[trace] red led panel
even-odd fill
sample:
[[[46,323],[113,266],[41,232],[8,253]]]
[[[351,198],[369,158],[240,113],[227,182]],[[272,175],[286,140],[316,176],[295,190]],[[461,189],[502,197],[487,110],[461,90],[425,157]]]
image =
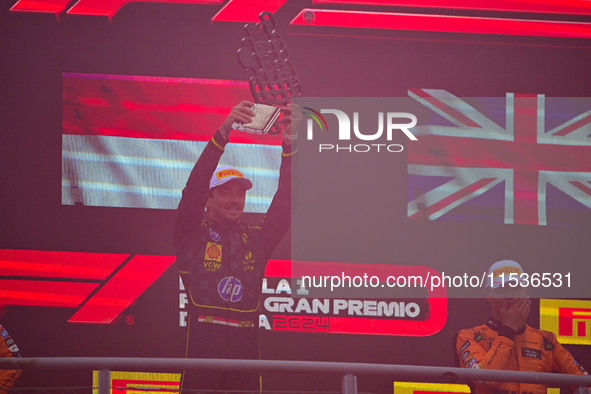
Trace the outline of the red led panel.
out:
[[[107,16],[111,18],[124,6],[130,3],[135,2],[172,3],[199,4],[214,4],[223,2],[223,0],[181,0],[183,1],[175,0],[78,0],[67,12],[67,14],[80,15],[88,15]]]
[[[269,260],[266,266],[264,276],[269,277],[278,277],[291,278],[291,260]]]
[[[314,3],[321,4],[349,4],[391,6],[420,7],[429,8],[452,9],[478,10],[489,11],[522,12],[564,14],[578,14],[591,15],[591,2],[587,0],[550,0],[542,1],[520,0],[490,0],[484,1],[462,0],[368,0],[314,0]]]
[[[19,250],[5,250],[0,250],[0,276],[19,276],[53,278],[84,279],[103,280],[129,255],[123,254],[103,254],[76,252],[41,251]]]
[[[239,22],[260,22],[259,14],[264,11],[274,13],[288,0],[230,0],[212,19],[212,21]]]
[[[117,318],[154,282],[164,273],[176,259],[174,256],[156,256],[136,255],[122,268],[83,305],[68,321],[75,323],[95,323],[99,321],[106,324],[114,323]]]
[[[207,5],[208,4],[221,4],[225,0],[78,0],[73,6],[68,9],[67,14],[72,15],[83,15],[106,16],[111,18],[126,5],[135,2],[147,2],[158,3]],[[212,21],[245,22],[259,22],[259,14],[263,11],[275,12],[288,0],[230,0],[224,6],[212,19]],[[26,12],[54,13],[58,15],[63,12],[72,0],[19,0],[11,9],[11,11]]]
[[[74,308],[79,306],[84,300],[98,285],[98,283],[85,283],[58,281],[28,280],[0,280],[0,305],[7,306],[13,305],[67,307]]]
[[[149,288],[172,264],[177,259],[173,256],[157,256],[137,255],[128,260],[130,256],[126,254],[112,254],[22,250],[5,250],[0,250],[0,305],[39,306],[78,308],[77,312],[67,321],[80,323],[111,324]]]
[[[19,12],[28,12],[49,13],[53,13],[58,15],[64,11],[70,2],[70,0],[18,0],[10,9],[10,11]]]
[[[372,12],[314,9],[303,9],[289,24],[296,25],[356,28],[442,32],[488,34],[522,36],[556,37],[571,38],[591,38],[591,23],[536,20],[528,20],[476,17],[380,12]]]
[[[66,12],[69,14],[86,15],[107,16],[111,18],[124,6],[130,3],[135,2],[177,3],[196,4],[218,4],[225,0],[79,0]],[[11,11],[22,12],[54,13],[58,15],[64,11],[71,2],[71,0],[18,0],[11,9]]]

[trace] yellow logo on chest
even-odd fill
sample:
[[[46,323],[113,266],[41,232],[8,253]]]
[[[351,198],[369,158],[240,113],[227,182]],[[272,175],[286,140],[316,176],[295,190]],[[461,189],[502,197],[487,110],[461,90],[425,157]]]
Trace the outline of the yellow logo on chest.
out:
[[[222,245],[217,244],[212,242],[208,242],[206,246],[204,260],[213,261],[220,263],[222,259]]]
[[[215,272],[221,267],[221,263],[220,263],[213,261],[203,261],[206,272]]]

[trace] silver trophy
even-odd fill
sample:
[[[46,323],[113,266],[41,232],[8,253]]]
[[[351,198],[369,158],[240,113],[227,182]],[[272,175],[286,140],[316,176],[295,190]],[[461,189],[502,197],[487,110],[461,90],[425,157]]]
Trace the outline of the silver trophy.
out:
[[[257,114],[251,123],[247,125],[234,125],[235,129],[260,134],[278,134],[281,130],[275,122],[280,117],[280,111],[278,107],[287,105],[293,97],[302,96],[301,86],[294,65],[289,61],[287,47],[277,31],[275,22],[270,12],[264,11],[259,16],[260,22],[247,24],[244,26],[245,36],[241,42],[242,46],[237,52],[239,64],[245,69],[250,70],[249,86],[256,105],[252,109]]]

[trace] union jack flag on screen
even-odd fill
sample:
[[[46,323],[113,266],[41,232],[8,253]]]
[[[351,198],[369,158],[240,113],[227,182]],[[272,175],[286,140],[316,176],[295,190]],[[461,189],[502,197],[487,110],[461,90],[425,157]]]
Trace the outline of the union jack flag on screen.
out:
[[[410,89],[408,95],[428,110],[413,131],[420,139],[408,147],[408,217],[412,219],[420,218],[462,220],[471,219],[496,221],[508,224],[528,224],[532,225],[569,224],[591,219],[591,98],[547,98],[543,95],[507,93],[505,98],[461,99],[444,90]]]

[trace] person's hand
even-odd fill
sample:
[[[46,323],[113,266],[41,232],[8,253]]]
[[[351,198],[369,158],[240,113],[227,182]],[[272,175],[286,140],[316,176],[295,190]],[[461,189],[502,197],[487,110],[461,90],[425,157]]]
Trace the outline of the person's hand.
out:
[[[515,302],[507,307],[507,303],[500,309],[501,320],[504,325],[509,327],[516,331],[523,327],[529,314],[531,306],[531,300],[528,298],[520,298],[515,300]]]
[[[244,100],[232,108],[230,112],[224,122],[220,128],[220,132],[225,139],[229,139],[229,135],[232,130],[232,124],[236,122],[244,124],[250,123],[255,114],[250,108],[254,105],[254,103],[246,100]]]
[[[296,104],[291,103],[286,106],[280,107],[284,113],[284,115],[280,122],[283,126],[283,130],[284,140],[287,145],[291,144],[291,142],[297,138],[297,133],[302,120],[303,120],[303,115],[300,107]]]

